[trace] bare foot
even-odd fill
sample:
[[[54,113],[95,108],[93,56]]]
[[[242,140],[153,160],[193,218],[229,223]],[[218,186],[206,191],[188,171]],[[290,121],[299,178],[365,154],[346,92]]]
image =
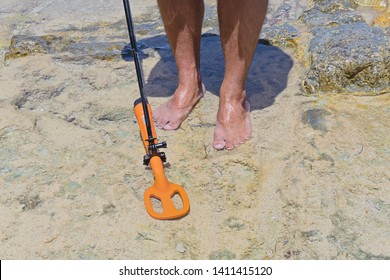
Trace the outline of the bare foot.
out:
[[[229,150],[240,145],[244,143],[251,138],[250,110],[250,106],[248,102],[245,97],[245,90],[242,98],[238,99],[234,98],[226,100],[221,99],[217,116],[216,127],[214,135],[213,147],[218,150],[228,149]]]
[[[197,86],[187,87],[189,86],[179,85],[171,99],[157,108],[154,115],[154,119],[158,128],[166,130],[173,130],[178,129],[183,121],[185,120],[197,103],[203,96],[205,92],[205,86],[200,82]]]

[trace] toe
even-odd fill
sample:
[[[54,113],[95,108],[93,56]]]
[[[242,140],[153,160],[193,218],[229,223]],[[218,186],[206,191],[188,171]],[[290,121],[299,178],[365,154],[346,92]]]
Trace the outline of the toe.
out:
[[[171,122],[169,122],[163,126],[163,129],[166,130],[175,130],[179,128],[180,124],[178,124]]]
[[[169,121],[167,119],[163,118],[159,118],[158,120],[157,118],[157,127],[161,129],[165,129],[163,128],[167,125]]]
[[[217,150],[222,150],[224,149],[226,144],[223,136],[217,133],[216,132],[214,136],[213,147]]]
[[[222,150],[225,148],[226,144],[224,135],[224,131],[220,123],[217,120],[216,127],[214,133],[213,147],[217,150]]]
[[[225,143],[223,142],[215,142],[214,141],[213,146],[216,150],[223,150],[225,147]]]
[[[226,144],[224,139],[222,138],[224,137],[218,137],[220,138],[215,138],[213,143],[213,147],[217,150],[223,150],[225,148]]]
[[[242,144],[249,140],[250,139],[250,135],[247,131],[247,133],[245,133],[240,137],[239,142],[241,144]]]
[[[228,139],[226,139],[226,147],[224,147],[228,150],[230,150],[234,148],[235,147],[232,141]]]
[[[224,144],[220,143],[222,144],[217,144],[213,146],[215,149],[220,151],[225,149],[225,144]]]

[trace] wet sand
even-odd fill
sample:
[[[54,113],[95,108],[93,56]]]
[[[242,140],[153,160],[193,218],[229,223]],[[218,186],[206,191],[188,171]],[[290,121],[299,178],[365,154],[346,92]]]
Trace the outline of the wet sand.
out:
[[[215,151],[211,146],[218,103],[218,91],[222,78],[223,61],[216,24],[214,1],[207,1],[206,20],[202,40],[202,72],[207,90],[205,96],[177,132],[157,131],[159,138],[168,143],[166,174],[170,181],[182,185],[190,196],[191,210],[188,216],[176,221],[157,221],[148,216],[143,205],[143,191],[153,183],[152,171],[141,164],[144,151],[131,105],[139,95],[132,61],[122,49],[128,40],[121,3],[114,4],[110,1],[28,1],[23,4],[5,0],[0,11],[0,54],[5,55],[13,35],[38,36],[52,34],[74,40],[75,44],[65,51],[6,60],[0,70],[0,259],[390,259],[390,127],[390,99],[388,94],[376,96],[355,96],[350,94],[304,95],[300,86],[307,69],[300,49],[259,44],[248,79],[248,90],[252,111],[253,138],[246,144],[231,151]],[[177,85],[176,70],[154,1],[135,1],[133,10],[143,54],[142,58],[149,99],[153,109],[166,101]],[[308,3],[300,2],[285,14],[296,19]],[[282,1],[275,1],[270,7],[268,25],[272,20]],[[108,47],[104,42],[114,43]]]

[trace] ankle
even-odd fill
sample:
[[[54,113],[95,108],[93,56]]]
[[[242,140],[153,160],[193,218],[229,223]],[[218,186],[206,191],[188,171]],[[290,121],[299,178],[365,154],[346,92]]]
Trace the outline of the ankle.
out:
[[[223,83],[220,90],[220,102],[238,102],[244,105],[246,100],[246,92],[245,87],[244,87],[239,84],[235,84],[223,82]]]
[[[203,95],[203,89],[204,87],[201,78],[200,74],[198,71],[194,72],[188,72],[184,73],[182,72],[179,76],[178,90],[179,89],[183,89],[178,91],[184,91],[188,93],[191,93],[196,96],[199,95]]]

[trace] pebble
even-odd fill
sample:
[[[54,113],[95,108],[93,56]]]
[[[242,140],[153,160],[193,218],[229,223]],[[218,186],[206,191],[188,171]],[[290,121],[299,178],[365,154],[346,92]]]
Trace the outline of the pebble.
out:
[[[185,244],[179,243],[176,245],[176,251],[180,253],[185,253],[186,251],[186,249],[184,245]]]

